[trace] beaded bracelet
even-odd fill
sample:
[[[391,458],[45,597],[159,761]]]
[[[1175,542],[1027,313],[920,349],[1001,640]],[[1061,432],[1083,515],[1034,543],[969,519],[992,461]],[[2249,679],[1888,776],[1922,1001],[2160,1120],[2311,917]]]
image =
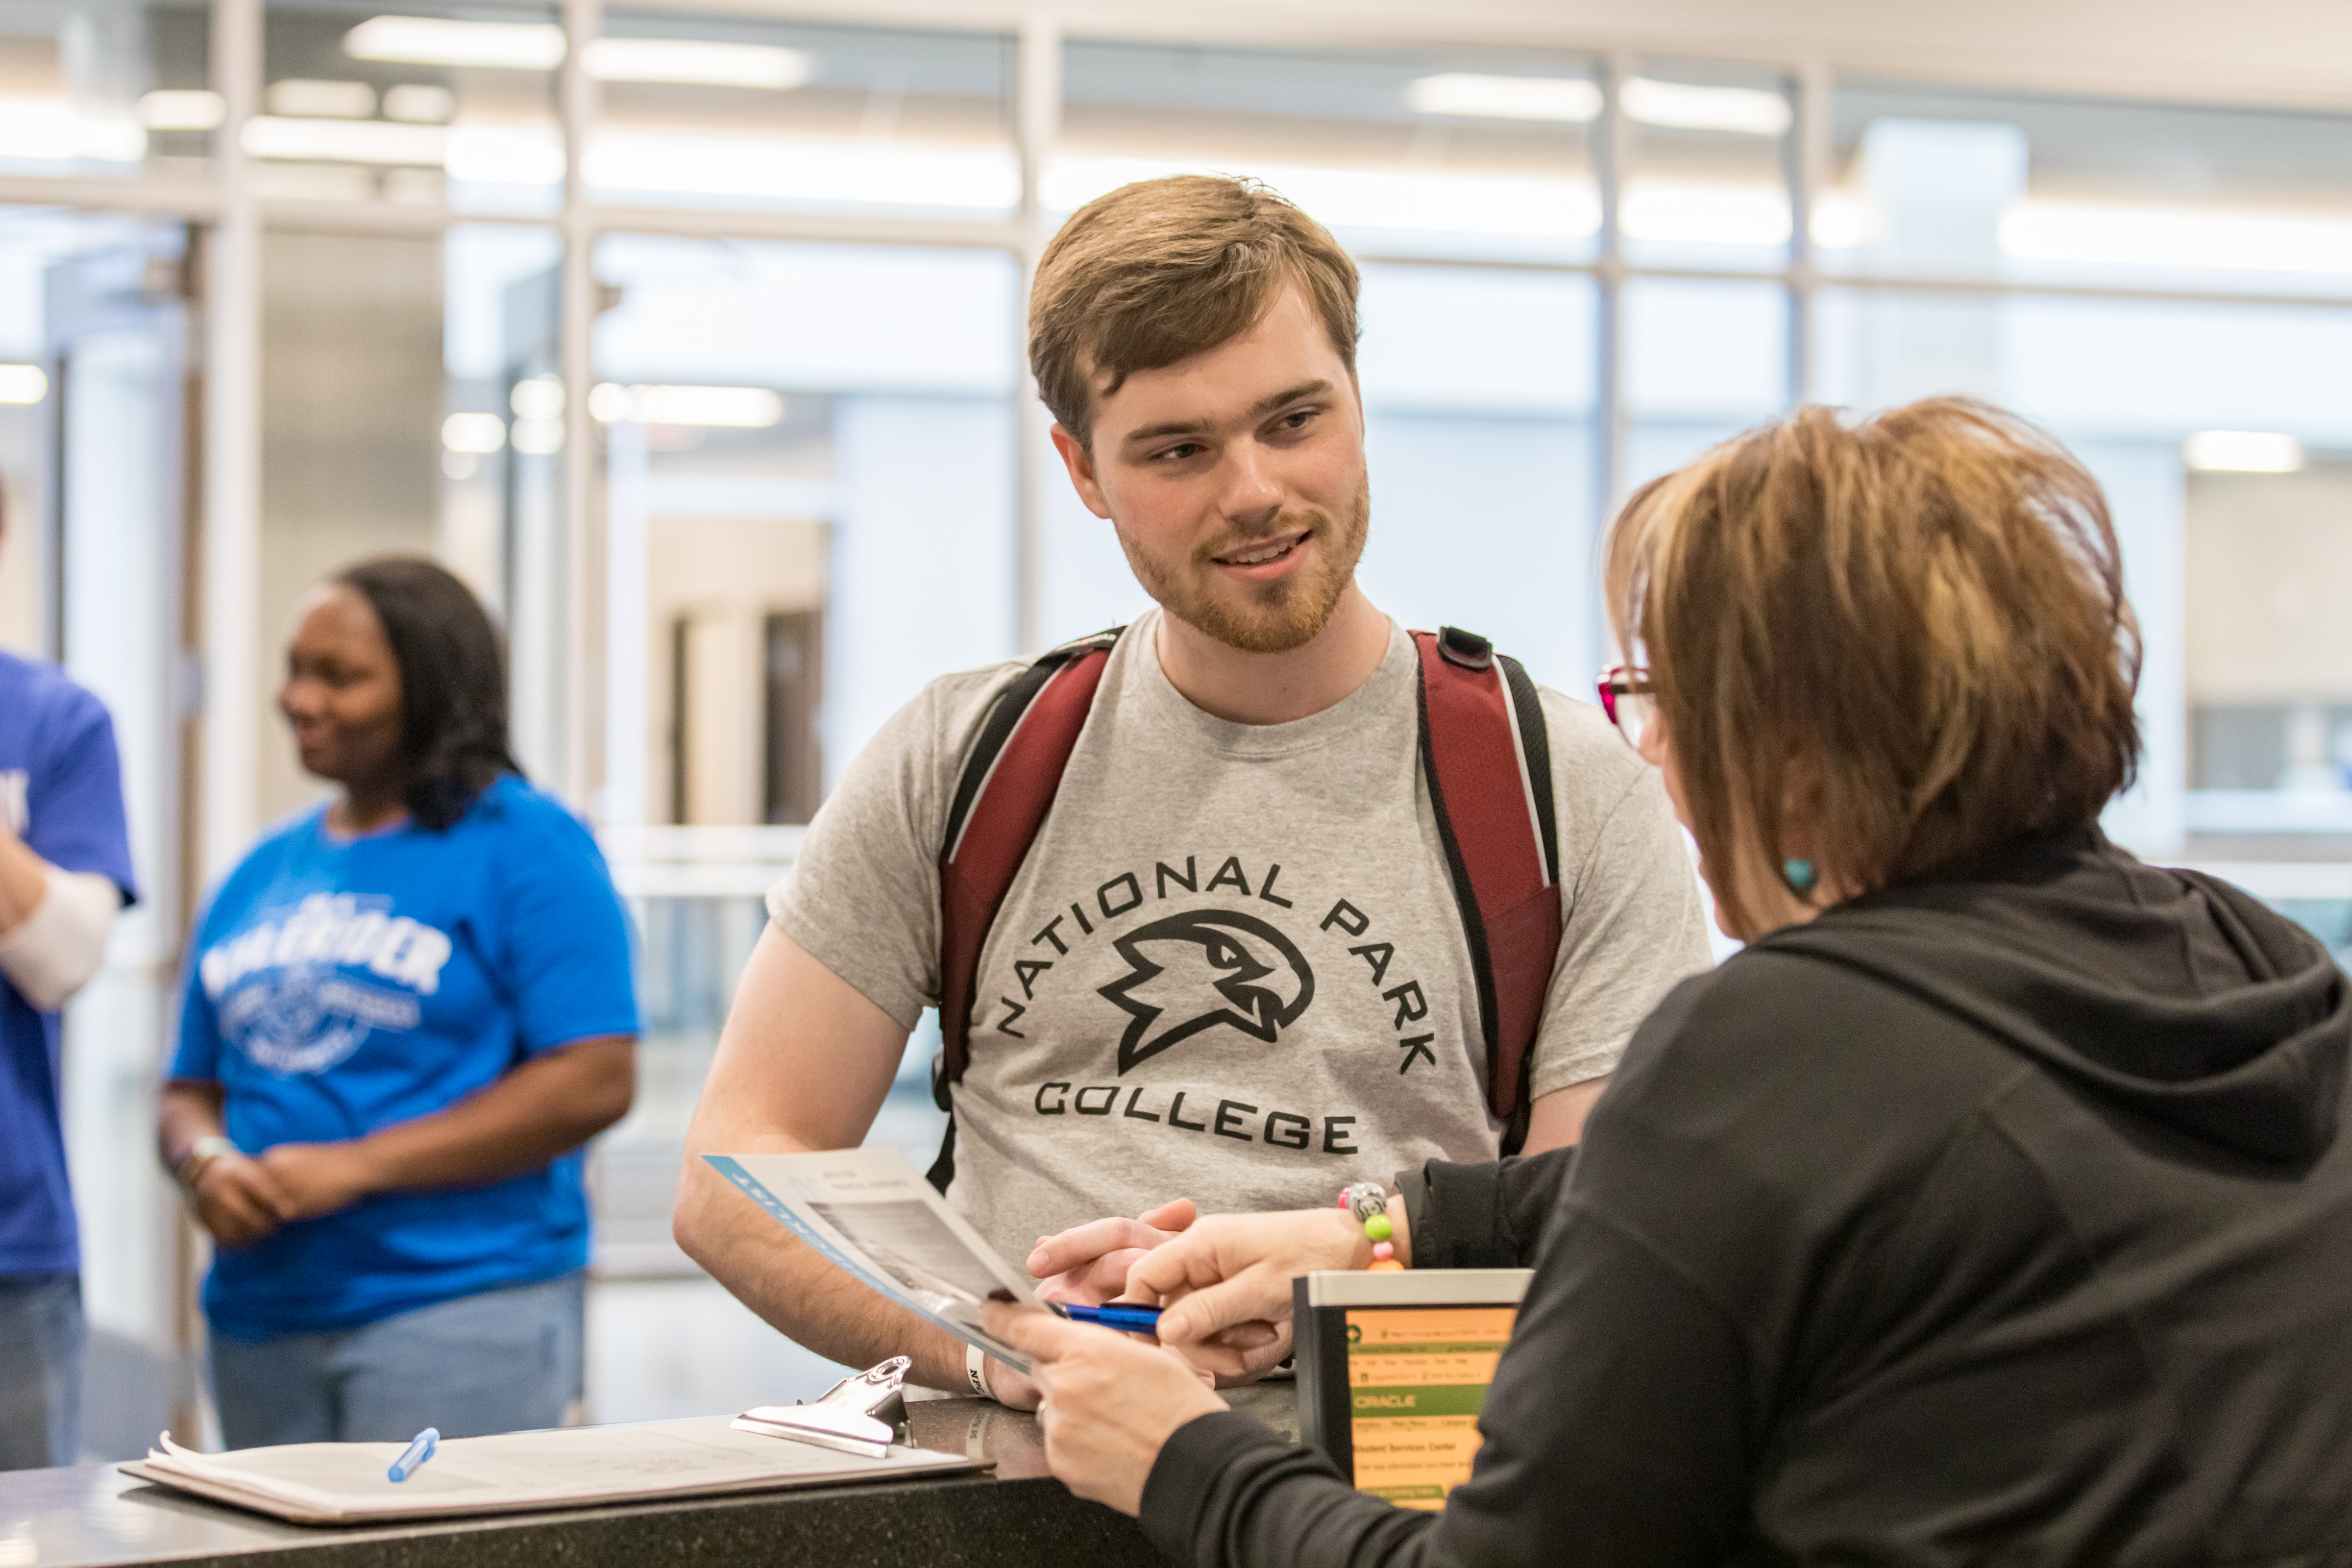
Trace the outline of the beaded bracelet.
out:
[[[1373,1243],[1373,1260],[1368,1267],[1370,1271],[1402,1271],[1405,1266],[1395,1258],[1391,1238],[1393,1227],[1386,1211],[1388,1194],[1385,1188],[1378,1183],[1362,1182],[1350,1184],[1341,1189],[1337,1205],[1362,1225],[1365,1236]]]

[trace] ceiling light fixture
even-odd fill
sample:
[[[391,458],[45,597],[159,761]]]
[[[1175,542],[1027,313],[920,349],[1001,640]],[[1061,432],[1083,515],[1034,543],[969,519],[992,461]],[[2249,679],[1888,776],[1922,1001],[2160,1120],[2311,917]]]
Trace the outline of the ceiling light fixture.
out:
[[[146,93],[137,101],[141,121],[151,131],[210,131],[221,125],[226,118],[226,104],[220,94],[207,89],[157,89]]]
[[[601,37],[591,42],[584,50],[588,74],[600,80],[787,89],[803,86],[813,78],[814,60],[806,51],[776,47],[693,39]]]
[[[386,15],[373,17],[352,28],[344,37],[344,51],[353,58],[402,63],[550,71],[562,62],[566,47],[561,26],[546,23],[499,23]]]
[[[450,452],[471,454],[496,453],[505,445],[507,432],[505,423],[497,414],[482,412],[460,412],[448,416],[442,426],[441,437],[444,447]]]
[[[25,363],[0,364],[0,405],[37,405],[46,397],[49,380],[41,367]]]
[[[2304,467],[2304,453],[2299,440],[2284,433],[2220,430],[2194,433],[2184,442],[2183,454],[2187,467],[2193,470],[2271,473],[2294,472]]]
[[[567,46],[561,27],[553,24],[499,23],[386,15],[360,23],[344,37],[344,51],[354,58],[390,62],[522,70],[552,70],[563,60]],[[804,85],[814,74],[814,58],[804,50],[738,42],[671,38],[601,37],[592,41],[583,53],[588,74],[600,80],[786,89]]]
[[[318,162],[397,165],[439,166],[446,163],[449,135],[445,127],[373,121],[258,116],[246,122],[240,138],[244,150],[252,157],[288,162]]]
[[[271,82],[266,90],[265,100],[268,113],[284,116],[363,120],[373,116],[378,103],[374,88],[364,82],[303,79],[294,78]]]
[[[1787,131],[1793,116],[1784,95],[1765,89],[1678,83],[1637,77],[1624,82],[1622,96],[1626,116],[1637,122],[1661,128],[1709,131],[1776,137]]]
[[[1602,106],[1602,93],[1596,84],[1586,79],[1503,76],[1469,73],[1444,73],[1413,79],[1406,87],[1406,104],[1414,113],[1550,121],[1588,122],[1598,117]]]
[[[593,388],[589,405],[592,416],[604,424],[625,421],[641,424],[764,429],[781,422],[786,406],[782,396],[768,388],[663,384],[624,385],[604,382]]]

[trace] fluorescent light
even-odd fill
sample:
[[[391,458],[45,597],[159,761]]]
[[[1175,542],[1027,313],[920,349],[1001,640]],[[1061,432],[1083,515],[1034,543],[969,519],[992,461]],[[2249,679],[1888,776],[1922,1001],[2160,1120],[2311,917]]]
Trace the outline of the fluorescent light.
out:
[[[2300,443],[2291,436],[2280,433],[2220,430],[2209,430],[2191,435],[2183,445],[2186,466],[2194,470],[2281,473],[2295,471],[2303,467],[2304,454]]]
[[[562,27],[554,24],[499,23],[382,15],[358,25],[344,37],[344,51],[353,58],[406,63],[550,71],[562,62],[566,49]]]
[[[144,94],[137,102],[141,121],[150,130],[209,131],[220,126],[226,119],[225,101],[219,93],[205,89],[156,89]]]
[[[1761,89],[1675,83],[1636,77],[1625,82],[1621,95],[1628,118],[1657,127],[1777,136],[1787,130],[1792,118],[1788,101],[1780,93]]]
[[[485,454],[498,452],[505,444],[507,432],[504,421],[497,414],[482,412],[462,412],[450,415],[445,421],[441,432],[442,444],[448,452],[466,454]]]
[[[0,364],[0,405],[25,405],[39,404],[46,396],[48,382],[45,372],[37,365],[19,363]]]
[[[814,58],[803,50],[750,44],[686,39],[601,37],[591,42],[584,52],[588,73],[600,80],[688,84],[783,89],[803,86],[814,74]]]
[[[455,96],[448,89],[431,84],[404,83],[388,88],[383,96],[383,112],[390,119],[400,121],[433,124],[446,123],[453,117],[456,105]]]
[[[564,172],[564,154],[560,129],[549,123],[458,123],[449,126],[446,169],[451,180],[490,184],[547,185],[561,182]]]
[[[500,23],[382,15],[361,24],[345,35],[344,50],[354,58],[407,63],[549,71],[562,63],[566,47],[562,27],[553,24]],[[806,51],[778,47],[709,40],[604,37],[590,42],[584,55],[589,75],[605,80],[790,89],[804,84],[814,73],[814,59]]]
[[[37,162],[89,161],[134,163],[145,156],[146,132],[129,104],[111,113],[84,111],[69,98],[55,95],[0,94],[0,160]]]
[[[1760,184],[1720,184],[1642,179],[1628,182],[1620,216],[1626,237],[1644,241],[1756,246],[1785,244],[1791,229],[1786,194],[1776,186]]]
[[[2188,206],[2149,206],[2029,199],[2014,204],[2002,216],[1997,232],[2002,251],[2018,258],[2105,265],[2150,265],[2228,269],[2352,272],[2352,218],[2326,215]]]
[[[1598,85],[1585,79],[1503,76],[1465,73],[1444,73],[1414,79],[1406,86],[1407,105],[1415,113],[1552,121],[1585,122],[1596,119],[1603,104]]]
[[[1043,203],[1049,212],[1066,213],[1120,185],[1169,174],[1209,171],[1248,174],[1261,179],[1323,223],[1333,226],[1520,236],[1551,238],[1589,237],[1598,231],[1600,214],[1596,192],[1591,181],[1570,177],[1486,174],[1456,171],[1250,163],[1240,168],[1224,157],[1160,158],[1082,156],[1055,158],[1048,164],[1042,186]]]
[[[374,89],[365,82],[301,79],[284,79],[268,85],[264,98],[268,112],[274,115],[362,120],[373,117],[378,103]]]
[[[564,427],[561,419],[517,419],[511,432],[514,448],[520,453],[538,456],[550,455],[561,450],[564,443]]]
[[[445,128],[376,121],[289,118],[258,116],[246,122],[240,140],[247,153],[262,159],[404,165],[442,165],[447,157],[448,133]]]
[[[646,424],[718,427],[764,428],[779,423],[784,413],[784,400],[768,388],[660,384],[623,385],[606,382],[593,388],[590,401],[591,415],[605,424],[625,420]]]
[[[560,419],[565,405],[564,390],[562,382],[553,376],[539,376],[519,382],[510,394],[510,405],[519,418],[525,420],[549,421]]]
[[[834,205],[882,205],[1000,213],[1018,205],[1021,176],[1014,153],[1005,146],[653,130],[609,126],[593,132],[584,157],[586,183],[601,191],[662,193]],[[558,178],[561,173],[559,142],[553,150]]]
[[[1809,226],[1812,243],[1828,249],[1846,249],[1860,245],[1871,233],[1870,215],[1864,205],[1843,191],[1832,191],[1823,195],[1813,205]]]

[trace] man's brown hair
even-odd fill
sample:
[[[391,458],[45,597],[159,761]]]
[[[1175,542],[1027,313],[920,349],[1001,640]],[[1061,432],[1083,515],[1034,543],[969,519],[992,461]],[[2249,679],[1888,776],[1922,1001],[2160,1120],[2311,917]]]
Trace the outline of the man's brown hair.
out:
[[[1060,424],[1090,447],[1096,384],[1108,374],[1107,395],[1135,373],[1160,368],[1217,346],[1255,324],[1286,285],[1301,288],[1344,363],[1353,370],[1358,332],[1356,267],[1326,229],[1272,190],[1254,180],[1213,175],[1180,175],[1131,184],[1087,203],[1058,231],[1040,260],[1030,300],[1030,361],[1041,397]]]
[[[1818,405],[1739,437],[1637,491],[1619,515],[1607,546],[1607,596],[1621,645],[1647,667],[1690,818],[1728,929],[1753,937],[1760,926],[1743,892],[1781,879],[1784,856],[1808,855],[1825,882],[1849,893],[1889,886],[2031,833],[2085,828],[2134,773],[2140,743],[2133,705],[2140,650],[2108,510],[2095,479],[2055,441],[2017,418],[1971,400],[1938,397],[1850,425]],[[1791,849],[1790,828],[1811,840]]]

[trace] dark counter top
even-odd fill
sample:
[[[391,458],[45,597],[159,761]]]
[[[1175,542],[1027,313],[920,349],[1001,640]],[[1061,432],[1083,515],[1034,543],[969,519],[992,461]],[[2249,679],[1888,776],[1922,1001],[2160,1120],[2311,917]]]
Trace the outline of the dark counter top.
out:
[[[226,1568],[523,1568],[654,1564],[757,1564],[759,1568],[870,1568],[910,1564],[988,1568],[1084,1563],[1092,1568],[1164,1564],[1130,1519],[1074,1497],[1047,1473],[1036,1418],[969,1397],[911,1402],[908,1416],[918,1446],[992,1458],[995,1470],[889,1482],[632,1504],[432,1523],[352,1528],[296,1526],[138,1480],[108,1465],[0,1473],[0,1568],[94,1568],[161,1562]],[[1297,1430],[1293,1384],[1278,1384],[1228,1393],[1231,1402],[1291,1436]]]

